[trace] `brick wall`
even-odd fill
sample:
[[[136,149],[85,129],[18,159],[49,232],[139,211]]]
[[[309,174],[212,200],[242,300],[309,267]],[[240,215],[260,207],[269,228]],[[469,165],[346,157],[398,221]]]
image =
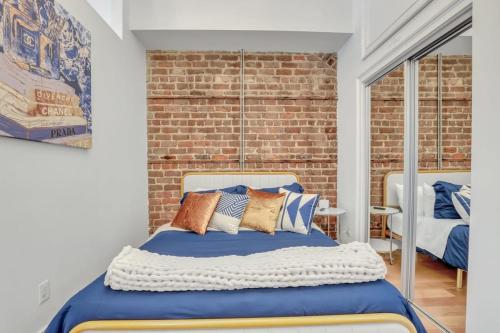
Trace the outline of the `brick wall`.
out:
[[[404,120],[403,110],[404,82],[402,65],[372,85],[371,93],[371,205],[383,205],[383,180],[386,173],[392,170],[403,170],[403,132]],[[471,129],[472,65],[470,56],[443,56],[442,76],[443,154],[443,169],[459,169],[470,168],[471,156]],[[420,61],[419,74],[419,169],[437,169],[437,56],[428,56]],[[381,219],[372,217],[371,226],[371,237],[379,237],[381,229]]]
[[[182,175],[190,171],[219,170],[239,170],[240,124],[240,54],[230,52],[182,52],[148,51],[148,145],[150,232],[173,219],[179,207],[180,183]],[[245,106],[246,170],[292,171],[297,173],[307,192],[319,193],[336,205],[337,146],[336,141],[336,56],[332,54],[247,53],[245,57]],[[335,230],[335,222],[332,218],[331,230]]]

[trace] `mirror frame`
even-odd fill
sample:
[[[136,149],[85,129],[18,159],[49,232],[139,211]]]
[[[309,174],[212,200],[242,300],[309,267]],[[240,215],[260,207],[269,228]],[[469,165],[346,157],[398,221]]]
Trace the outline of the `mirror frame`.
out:
[[[427,312],[412,302],[414,294],[416,249],[416,205],[414,200],[417,195],[418,154],[418,59],[447,42],[472,26],[472,3],[463,0],[463,8],[449,8],[443,9],[442,13],[448,13],[447,17],[436,16],[428,19],[426,23],[428,30],[425,34],[420,31],[414,33],[422,35],[420,39],[391,49],[392,54],[387,53],[385,57],[379,57],[379,61],[359,76],[356,83],[358,124],[357,129],[358,138],[357,157],[359,162],[357,170],[357,186],[356,207],[360,217],[360,230],[359,235],[362,241],[369,242],[370,236],[370,191],[371,149],[371,102],[370,85],[404,62],[405,71],[404,78],[405,93],[404,110],[405,127],[404,140],[404,193],[406,210],[403,214],[403,221],[410,221],[405,223],[403,232],[412,237],[403,237],[402,252],[401,287],[403,295],[415,309],[427,317],[444,331],[449,331]],[[431,22],[436,23],[429,27]]]

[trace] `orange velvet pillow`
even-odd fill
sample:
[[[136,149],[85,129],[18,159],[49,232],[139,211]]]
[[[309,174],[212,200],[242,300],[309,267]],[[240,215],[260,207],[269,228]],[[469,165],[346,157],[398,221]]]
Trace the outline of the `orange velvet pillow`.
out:
[[[206,233],[207,227],[219,200],[221,196],[221,193],[207,193],[203,194],[190,192],[174,219],[172,223],[172,226],[192,231],[203,236]]]
[[[262,231],[267,233],[274,234],[277,220],[285,197],[285,193],[272,193],[248,189],[247,195],[251,198],[245,211],[240,227],[247,227],[255,230]]]

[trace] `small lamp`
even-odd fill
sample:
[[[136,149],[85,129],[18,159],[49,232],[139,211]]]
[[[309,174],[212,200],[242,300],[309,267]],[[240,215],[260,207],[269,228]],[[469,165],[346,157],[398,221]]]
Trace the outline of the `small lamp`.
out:
[[[322,211],[323,211],[329,208],[330,204],[329,200],[327,199],[321,199],[320,201],[319,199],[319,204],[318,206],[321,212]]]

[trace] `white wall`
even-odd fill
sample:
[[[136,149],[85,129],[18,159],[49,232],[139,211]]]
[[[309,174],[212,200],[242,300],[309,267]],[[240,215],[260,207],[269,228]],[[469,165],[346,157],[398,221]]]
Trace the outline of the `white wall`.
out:
[[[148,231],[147,202],[147,171],[145,51],[133,34],[126,32],[122,41],[85,1],[58,0],[66,9],[80,20],[92,33],[93,148],[85,150],[0,137],[0,332],[19,333],[37,332],[43,327],[70,296],[104,271],[111,258],[126,244],[137,245],[146,239]],[[38,306],[38,284],[45,279],[50,279],[52,296],[48,302]]]
[[[359,150],[360,138],[360,133],[365,130],[360,124],[361,118],[361,106],[357,104],[358,100],[357,81],[364,71],[377,61],[377,54],[372,54],[363,61],[362,56],[362,49],[365,45],[366,36],[362,35],[370,31],[373,41],[378,37],[374,32],[383,33],[384,29],[374,26],[374,19],[369,19],[373,5],[372,0],[352,0],[353,34],[350,38],[338,52],[337,74],[338,86],[337,126],[338,163],[337,186],[337,194],[338,206],[347,209],[347,214],[342,218],[341,240],[345,242],[364,239],[366,227],[363,223],[364,215],[360,208],[362,197],[359,190],[360,186],[366,180],[358,178],[361,165],[366,162],[363,152]],[[382,11],[378,19],[389,26],[392,21],[399,17],[395,9],[387,12]],[[404,12],[405,8],[397,5],[400,11]]]
[[[393,24],[416,0],[400,0],[396,1],[392,0],[368,0],[364,2],[366,7],[364,18],[363,16],[367,29],[364,31],[365,35],[364,37],[367,46],[371,43]]]
[[[123,0],[86,0],[95,10],[102,18],[115,32],[120,38],[123,38],[123,21],[124,17],[123,12]]]
[[[341,48],[351,34],[344,33],[281,31],[215,31],[211,30],[203,31],[198,30],[180,31],[157,30],[153,31],[142,31],[133,31],[147,49],[155,50],[210,51],[218,51],[237,50],[244,49],[248,51],[271,52],[335,52]]]
[[[353,19],[354,31],[352,36],[338,52],[337,65],[338,96],[337,109],[337,154],[338,158],[337,171],[337,205],[347,210],[346,214],[342,219],[341,238],[342,242],[362,239],[362,227],[359,223],[361,217],[358,211],[357,195],[358,189],[357,169],[359,161],[359,152],[356,148],[358,140],[358,130],[357,125],[359,117],[356,104],[357,93],[356,88],[356,83],[361,61],[361,25],[362,15],[360,15],[362,0],[353,0]]]
[[[391,10],[374,10],[374,0],[352,0],[353,35],[338,52],[338,60],[337,77],[338,83],[337,128],[338,160],[337,193],[338,206],[347,209],[348,213],[342,220],[343,224],[341,238],[343,242],[355,240],[363,240],[366,228],[364,224],[365,217],[364,212],[360,210],[361,200],[367,200],[360,193],[360,185],[368,180],[359,178],[361,165],[366,162],[364,154],[360,149],[361,132],[366,130],[360,125],[362,108],[358,103],[357,81],[364,72],[381,58],[376,52],[363,60],[362,56],[364,47],[368,46],[371,41],[375,40],[411,5],[413,1],[406,0],[395,4]],[[385,1],[385,5],[379,8],[385,8],[390,5],[389,1]]]
[[[310,0],[306,2],[302,0],[209,0],[143,0],[132,2],[130,21],[130,28],[139,38],[147,49],[182,50],[233,50],[299,52],[336,52],[344,43],[352,32],[351,11],[351,4],[349,0]]]
[[[111,0],[86,0],[102,18],[107,22],[107,20],[111,18],[112,9],[112,5]]]
[[[498,56],[500,52],[500,46],[497,41],[500,34],[500,2],[488,0],[474,0],[473,15],[473,99],[472,104],[473,109],[472,172],[472,183],[474,195],[471,219],[468,288],[467,319],[467,332],[473,333],[498,331],[500,324],[500,291],[498,287],[500,271],[498,264],[498,256],[500,252],[500,225],[498,215],[498,190],[500,186],[500,177],[498,173],[500,169],[500,151],[498,145],[500,141],[500,112],[496,98],[499,90],[500,67],[498,65]]]
[[[130,30],[239,30],[262,31],[306,31],[329,32],[351,32],[351,20],[350,15],[345,15],[351,11],[351,4],[349,0],[309,0],[305,2],[301,0],[212,0],[208,1],[204,0],[136,0],[131,2],[130,21]]]

